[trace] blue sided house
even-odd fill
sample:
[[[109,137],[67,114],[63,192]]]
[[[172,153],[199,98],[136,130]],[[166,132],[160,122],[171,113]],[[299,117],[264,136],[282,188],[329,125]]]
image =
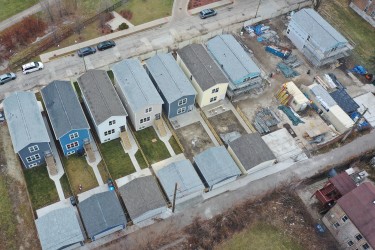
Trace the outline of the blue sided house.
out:
[[[196,97],[196,92],[193,86],[173,57],[171,53],[167,54],[158,54],[147,60],[146,61],[147,71],[153,83],[160,94],[164,102],[163,107],[164,112],[168,115],[168,119],[193,110]]]
[[[84,150],[84,143],[90,143],[89,126],[79,101],[71,82],[67,81],[53,81],[41,90],[42,96],[53,130],[55,137],[59,142],[64,155],[70,155]]]
[[[34,93],[30,92],[15,92],[6,98],[3,102],[4,111],[13,145],[14,150],[19,156],[25,168],[30,168],[42,165],[45,163],[45,155],[51,153],[50,140],[43,118]]]

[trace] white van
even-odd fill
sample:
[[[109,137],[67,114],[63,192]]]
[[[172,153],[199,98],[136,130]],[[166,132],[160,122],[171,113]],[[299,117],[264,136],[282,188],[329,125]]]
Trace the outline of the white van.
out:
[[[27,74],[32,72],[40,70],[44,68],[44,65],[40,62],[32,62],[28,63],[24,65],[22,65],[22,68],[23,74]]]

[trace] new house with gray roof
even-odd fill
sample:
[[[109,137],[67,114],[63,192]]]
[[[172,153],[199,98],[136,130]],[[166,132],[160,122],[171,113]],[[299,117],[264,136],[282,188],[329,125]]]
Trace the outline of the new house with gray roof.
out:
[[[105,70],[89,70],[78,78],[78,84],[81,90],[84,103],[94,125],[97,134],[101,143],[103,143],[120,137],[121,132],[125,132],[127,128],[126,117],[127,119],[127,113],[118,96],[110,78]]]
[[[229,153],[223,145],[218,147],[212,147],[195,156],[194,159],[196,169],[203,182],[209,190],[215,189],[235,180],[241,175],[241,172],[232,158]]]
[[[231,35],[225,34],[223,35],[219,35],[211,39],[207,43],[208,50],[229,79],[229,84],[227,93],[230,98],[252,91],[252,90],[262,88],[261,70],[260,69],[253,60],[248,52],[246,52],[239,42]]]
[[[242,135],[242,136],[228,143],[228,151],[237,164],[239,166],[243,173],[253,173],[260,170],[273,165],[276,161],[276,157],[271,150],[258,133],[252,133],[250,134]]]
[[[167,204],[158,184],[155,177],[150,175],[134,179],[122,186],[118,188],[119,193],[125,204],[125,206],[130,217],[134,224],[138,224],[139,223],[155,217],[161,214],[167,210]]]
[[[129,114],[130,119],[136,131],[140,130],[153,125],[154,121],[160,119],[162,110],[163,101],[142,65],[137,59],[127,59],[115,64],[111,68],[113,72],[116,89],[121,99],[121,100]]]
[[[42,165],[45,163],[45,155],[51,153],[50,140],[45,124],[42,117],[41,111],[34,93],[30,92],[15,92],[3,100],[4,112],[8,126],[14,150],[19,156],[25,168],[30,168]]]
[[[77,248],[84,245],[84,236],[82,231],[74,207],[66,207],[64,208],[56,209],[42,216],[35,220],[37,230],[39,239],[43,250],[70,249]]]
[[[95,194],[84,200],[79,203],[78,206],[82,219],[85,228],[87,233],[88,237],[94,241],[100,238],[125,228],[127,221],[124,212],[115,192],[113,191],[106,191],[108,192],[99,193]]]
[[[66,155],[70,155],[84,150],[84,143],[90,143],[89,126],[81,106],[71,82],[67,81],[53,81],[41,90],[42,96],[49,119],[50,120],[55,137],[59,142],[65,156]]]
[[[341,58],[348,56],[353,47],[349,44],[348,40],[344,37],[325,20],[314,10],[309,8],[305,8],[300,10],[293,15],[292,16],[287,29],[287,36],[297,48],[297,49],[301,51],[312,65],[316,67],[331,63]]]
[[[177,62],[191,82],[197,92],[196,102],[201,107],[217,102],[224,99],[228,88],[229,81],[218,65],[213,59],[203,44],[191,44],[177,51]]]
[[[196,92],[194,88],[173,57],[169,52],[168,54],[157,54],[146,61],[146,70],[164,102],[163,107],[164,111],[167,115],[168,118],[172,118],[176,116],[193,110],[196,96]]]

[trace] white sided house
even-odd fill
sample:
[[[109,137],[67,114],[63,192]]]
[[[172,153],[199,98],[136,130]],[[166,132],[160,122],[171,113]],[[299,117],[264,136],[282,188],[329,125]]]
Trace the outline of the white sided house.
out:
[[[159,120],[161,116],[163,101],[151,80],[143,67],[139,61],[135,59],[127,59],[115,64],[111,69],[112,69],[114,76],[115,86],[121,100],[129,114],[130,119],[136,131],[152,126],[155,120]]]
[[[110,79],[105,70],[89,70],[78,79],[78,83],[81,90],[83,99],[101,143],[103,143],[120,137],[120,133],[126,131],[126,123],[127,113],[120,100]]]
[[[200,44],[191,44],[177,51],[177,62],[189,79],[197,92],[196,102],[201,107],[217,102],[224,99],[226,94],[229,82],[228,78],[224,74],[216,62],[212,58],[204,46]]]

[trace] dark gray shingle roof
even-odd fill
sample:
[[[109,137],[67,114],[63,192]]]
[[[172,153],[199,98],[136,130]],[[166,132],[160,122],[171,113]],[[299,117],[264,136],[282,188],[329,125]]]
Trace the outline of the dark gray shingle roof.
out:
[[[81,129],[89,129],[89,126],[82,109],[76,94],[71,83],[67,81],[53,81],[41,90],[42,95],[48,115],[52,125],[55,136],[58,139],[67,133],[72,130]]]
[[[204,91],[218,84],[223,83],[228,83],[229,81],[220,68],[211,57],[208,52],[203,45],[199,44],[191,44],[181,49],[177,52],[186,66],[194,77],[201,88]]]
[[[120,187],[119,190],[121,196],[124,202],[130,217],[133,221],[138,217],[151,210],[156,209],[162,207],[166,207],[166,202],[162,194],[155,178],[156,177],[149,175],[151,176],[140,177],[135,179]]]
[[[31,92],[15,92],[6,98],[3,102],[4,112],[8,125],[13,145],[15,152],[18,152],[31,143],[50,142],[50,139],[47,132],[35,95]]]
[[[97,234],[102,232],[113,227],[120,225],[126,225],[127,222],[125,216],[124,212],[122,208],[115,192],[111,191],[100,193],[95,194],[88,198],[80,202],[78,205],[81,215],[84,224],[88,235],[91,238]]]
[[[233,141],[229,142],[229,145],[246,170],[249,170],[254,167],[264,162],[277,159],[273,153],[258,133],[249,134],[243,135],[239,138]]]
[[[78,83],[82,92],[86,100],[94,120],[97,125],[98,125],[105,121],[109,118],[113,116],[127,116],[125,109],[122,104],[110,79],[107,74],[105,70],[89,70],[84,74],[78,78]]]
[[[360,107],[346,91],[345,89],[338,89],[335,91],[330,93],[331,96],[344,111],[349,114],[355,111]]]

